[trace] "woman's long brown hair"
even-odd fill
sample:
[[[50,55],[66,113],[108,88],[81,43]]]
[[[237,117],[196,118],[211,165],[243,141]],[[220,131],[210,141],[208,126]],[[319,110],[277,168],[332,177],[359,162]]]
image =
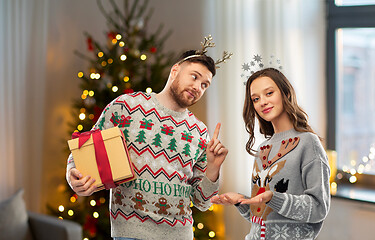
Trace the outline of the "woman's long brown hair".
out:
[[[282,97],[283,106],[293,125],[295,130],[301,132],[310,132],[315,134],[314,132],[308,123],[308,116],[304,110],[298,105],[296,95],[293,87],[285,76],[281,72],[276,69],[272,68],[267,68],[262,70],[258,71],[251,75],[247,81],[246,88],[246,92],[243,113],[243,117],[245,124],[246,131],[250,134],[249,139],[246,144],[246,151],[251,155],[255,157],[256,151],[253,147],[255,140],[254,132],[255,120],[255,115],[259,122],[260,133],[264,135],[266,138],[270,138],[274,133],[274,129],[272,123],[263,119],[256,113],[251,97],[250,86],[254,80],[260,77],[268,77],[273,80],[280,90]]]

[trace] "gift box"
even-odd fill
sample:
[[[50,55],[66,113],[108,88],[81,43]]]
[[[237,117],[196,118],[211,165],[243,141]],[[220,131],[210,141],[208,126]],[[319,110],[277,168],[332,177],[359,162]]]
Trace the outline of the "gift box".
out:
[[[135,175],[122,131],[117,127],[104,130],[97,130],[81,133],[73,133],[72,139],[68,141],[68,144],[73,156],[74,161],[77,169],[85,176],[89,175],[95,179],[97,187],[96,191],[113,188],[122,183],[130,181],[135,179]]]

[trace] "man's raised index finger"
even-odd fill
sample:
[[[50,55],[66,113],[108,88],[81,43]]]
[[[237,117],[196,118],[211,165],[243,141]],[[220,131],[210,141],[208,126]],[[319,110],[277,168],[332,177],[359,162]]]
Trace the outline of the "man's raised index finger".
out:
[[[218,138],[221,125],[221,123],[218,123],[216,127],[212,138],[215,139],[217,139]]]

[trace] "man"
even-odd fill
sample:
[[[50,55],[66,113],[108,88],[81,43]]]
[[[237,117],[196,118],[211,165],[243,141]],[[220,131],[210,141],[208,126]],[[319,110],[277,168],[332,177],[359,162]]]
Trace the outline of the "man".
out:
[[[130,157],[133,163],[137,179],[110,190],[110,208],[111,234],[114,239],[142,239],[146,240],[159,239],[193,239],[192,223],[191,200],[197,208],[205,212],[210,206],[210,198],[217,194],[219,186],[219,174],[220,168],[228,152],[218,139],[220,124],[217,125],[211,140],[208,135],[207,127],[194,116],[187,108],[199,100],[210,85],[216,70],[215,64],[211,57],[205,55],[205,51],[187,51],[180,57],[178,61],[171,69],[165,88],[158,94],[148,94],[140,92],[122,95],[114,100],[106,107],[94,128],[105,129],[118,125],[125,134]],[[95,179],[83,175],[75,167],[71,154],[68,159],[67,174],[67,180],[74,191],[81,196],[89,196],[96,190]],[[127,124],[118,124],[118,119],[127,119]]]

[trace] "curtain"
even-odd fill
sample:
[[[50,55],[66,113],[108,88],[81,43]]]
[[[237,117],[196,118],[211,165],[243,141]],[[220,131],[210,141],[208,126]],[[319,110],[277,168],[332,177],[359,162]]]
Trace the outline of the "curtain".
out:
[[[38,211],[40,206],[41,178],[43,171],[42,167],[43,131],[45,79],[45,61],[47,36],[46,32],[48,0],[0,0],[0,109],[0,124],[1,128],[0,149],[0,200],[4,200],[13,194],[19,188],[25,188],[25,199],[29,210]]]
[[[241,78],[242,64],[250,61],[255,54],[260,54],[264,60],[273,55],[280,60],[284,73],[294,86],[300,104],[308,114],[310,123],[314,129],[320,136],[324,137],[326,124],[325,85],[325,5],[324,1],[281,0],[236,0],[232,1],[220,0],[207,0],[204,8],[206,12],[205,27],[205,32],[211,33],[216,43],[214,58],[220,58],[223,50],[233,51],[234,57],[221,66],[207,94],[208,128],[213,129],[219,120],[222,124],[221,134],[220,138],[229,149],[229,153],[222,169],[220,193],[231,191],[250,194],[250,187],[253,159],[245,150],[245,144],[248,138],[242,118],[242,110],[244,99],[245,87]],[[247,233],[250,224],[240,217],[236,209],[225,207],[226,239],[243,239]],[[257,146],[265,139],[257,132],[255,145]]]

